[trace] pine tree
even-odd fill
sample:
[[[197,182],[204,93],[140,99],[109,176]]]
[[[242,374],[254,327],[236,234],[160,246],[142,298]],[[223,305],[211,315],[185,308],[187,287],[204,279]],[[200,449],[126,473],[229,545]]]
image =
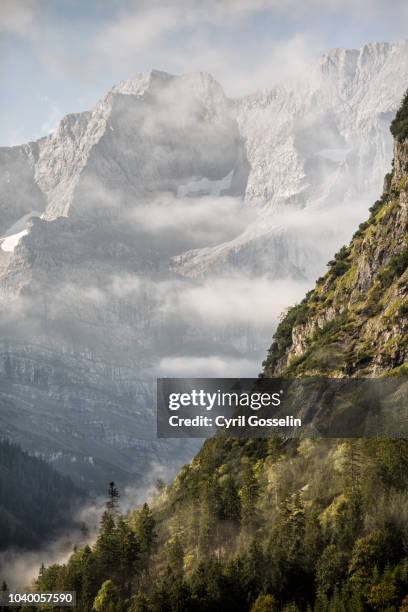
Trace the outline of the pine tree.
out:
[[[249,461],[244,464],[244,470],[242,478],[242,487],[240,491],[241,509],[241,522],[244,527],[255,527],[257,523],[257,512],[256,505],[259,495],[259,487],[252,464]]]
[[[116,487],[113,481],[109,483],[108,494],[108,499],[106,503],[106,511],[116,517],[119,513],[120,508],[119,507],[119,500],[120,496],[117,488]]]
[[[89,545],[86,545],[83,550],[81,567],[82,583],[81,591],[78,595],[81,608],[85,612],[91,611],[93,602],[98,591],[99,584],[96,558]]]
[[[138,543],[139,543],[141,553],[149,555],[152,549],[156,536],[156,523],[148,504],[144,503],[142,509],[135,513],[132,522]]]
[[[274,596],[270,594],[264,594],[259,596],[251,607],[251,612],[278,612],[279,608],[276,600]]]
[[[347,440],[344,444],[344,457],[342,471],[343,490],[346,498],[338,512],[338,525],[339,533],[337,537],[343,547],[349,547],[353,545],[355,539],[361,528],[363,504],[362,491],[362,459],[360,447],[362,443],[358,440]]]
[[[213,515],[212,511],[209,487],[205,486],[200,499],[200,513],[199,520],[198,543],[198,558],[200,561],[208,558],[211,549],[213,528],[216,519]]]
[[[149,605],[149,601],[147,597],[142,593],[139,592],[134,596],[132,600],[132,604],[129,612],[149,612],[151,611],[151,607]]]
[[[227,475],[222,478],[219,483],[220,503],[219,519],[235,522],[239,522],[241,513],[241,504],[237,489],[234,480],[231,476]]]
[[[166,560],[167,566],[169,570],[174,576],[179,577],[183,576],[184,568],[184,550],[179,537],[177,536],[169,541],[166,548]]]
[[[349,498],[353,501],[360,497],[361,491],[361,483],[362,461],[360,447],[360,440],[347,440],[344,444],[344,454],[343,477],[344,489]]]
[[[93,608],[94,612],[118,612],[119,608],[119,597],[118,592],[115,586],[111,580],[106,580],[102,585],[94,601]]]
[[[347,567],[347,556],[333,544],[329,544],[323,551],[316,565],[316,582],[318,594],[326,596],[330,598],[334,593],[334,589],[341,584],[342,580],[345,578]]]
[[[117,567],[118,553],[117,539],[115,532],[116,527],[114,518],[112,514],[106,510],[103,514],[101,520],[99,533],[95,547],[95,553],[98,564],[100,579],[103,581],[111,577]]]
[[[186,582],[182,576],[178,576],[169,583],[169,593],[171,604],[171,610],[175,612],[186,612],[190,609],[191,597],[191,591],[189,586]],[[167,612],[168,608],[166,608],[166,612]]]
[[[124,597],[128,597],[130,593],[132,581],[137,572],[137,567],[140,556],[140,545],[135,534],[123,517],[119,517],[115,532],[115,536],[117,541],[118,557],[118,561],[115,572],[118,584],[121,585],[121,593]]]

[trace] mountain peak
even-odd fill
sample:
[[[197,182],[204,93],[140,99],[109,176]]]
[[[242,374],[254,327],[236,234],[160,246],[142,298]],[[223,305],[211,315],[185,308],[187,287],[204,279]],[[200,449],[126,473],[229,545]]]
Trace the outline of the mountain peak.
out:
[[[113,87],[109,93],[113,93],[129,95],[142,95],[153,87],[162,86],[167,84],[176,77],[164,71],[153,69],[147,73],[140,73],[133,77],[122,81]]]
[[[152,94],[156,94],[169,85],[174,84],[178,84],[182,87],[188,84],[192,89],[203,90],[203,89],[221,92],[223,97],[225,97],[224,93],[220,85],[210,73],[202,71],[186,73],[179,75],[174,75],[162,70],[154,69],[147,73],[140,73],[133,77],[122,81],[113,87],[108,94],[114,94],[135,95],[140,96],[147,92]]]
[[[320,57],[319,65],[322,72],[329,75],[337,75],[344,78],[353,78],[367,66],[377,65],[381,66],[393,57],[400,55],[408,50],[408,40],[404,40],[393,42],[371,42],[364,44],[360,49],[333,48]]]

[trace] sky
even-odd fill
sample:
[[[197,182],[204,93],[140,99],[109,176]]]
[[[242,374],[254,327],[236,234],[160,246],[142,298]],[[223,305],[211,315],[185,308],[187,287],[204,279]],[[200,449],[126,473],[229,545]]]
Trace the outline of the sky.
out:
[[[172,0],[13,0],[0,0],[0,115],[0,146],[10,146],[36,139],[49,133],[65,114],[89,109],[117,82],[153,68],[177,74],[192,71],[208,71],[218,79],[229,96],[238,96],[271,86],[276,82],[305,69],[306,64],[333,47],[359,48],[367,42],[403,40],[406,36],[408,21],[408,3],[403,0],[303,0]]]

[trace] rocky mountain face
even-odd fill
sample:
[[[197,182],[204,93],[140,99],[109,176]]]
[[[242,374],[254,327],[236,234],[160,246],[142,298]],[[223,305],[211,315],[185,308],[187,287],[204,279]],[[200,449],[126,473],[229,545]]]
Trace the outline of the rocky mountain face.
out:
[[[95,547],[75,552],[66,565],[44,571],[37,582],[40,591],[58,584],[81,593],[83,608],[94,602],[111,603],[128,610],[236,610],[286,612],[367,612],[379,610],[401,612],[407,609],[408,571],[407,531],[408,501],[408,441],[400,438],[308,439],[263,438],[241,439],[221,435],[207,441],[191,462],[182,468],[174,480],[154,501],[151,511],[147,505],[120,519],[106,515]],[[383,196],[372,206],[368,220],[362,223],[349,244],[338,251],[325,274],[300,304],[290,309],[282,319],[264,365],[262,376],[297,377],[323,376],[338,377],[399,377],[401,415],[406,415],[408,359],[408,93],[391,127],[395,138],[393,171],[385,177]],[[120,551],[132,538],[143,547],[142,557],[119,555],[122,563],[98,574],[92,590],[83,592],[84,574],[88,566],[100,568],[113,533]]]
[[[67,116],[52,135],[34,143],[1,151],[4,182],[2,193],[3,208],[12,211],[1,226],[5,231],[25,213],[46,210],[44,218],[52,219],[69,214],[77,207],[101,214],[103,209],[126,208],[134,199],[147,198],[158,192],[201,194],[199,180],[216,181],[228,176],[233,167],[232,183],[222,187],[223,192],[243,197],[248,206],[262,212],[245,229],[231,240],[214,245],[213,252],[186,249],[175,262],[177,269],[188,275],[201,275],[214,269],[238,268],[242,248],[244,266],[250,251],[255,273],[279,274],[274,268],[268,267],[269,253],[265,253],[265,241],[276,251],[273,235],[281,242],[282,227],[292,235],[290,220],[285,218],[288,210],[309,208],[305,220],[313,216],[313,209],[342,207],[344,219],[361,204],[357,214],[364,218],[365,208],[380,189],[379,177],[384,175],[392,157],[392,146],[388,126],[400,102],[408,73],[408,42],[367,44],[360,50],[335,49],[320,59],[305,76],[237,100],[227,100],[220,86],[207,74],[185,75],[179,78],[157,71],[124,82],[114,87],[92,111]],[[293,264],[304,274],[313,276],[317,261],[312,258],[311,269],[300,266],[296,249]],[[201,152],[198,156],[189,154],[189,147]],[[33,194],[27,204],[26,191]],[[258,236],[263,248],[256,248]],[[324,230],[331,231],[328,221]],[[348,224],[356,223],[353,216]]]
[[[0,328],[0,417],[3,433],[93,488],[101,488],[111,477],[119,482],[135,481],[154,466],[172,465],[190,457],[194,448],[155,439],[154,379],[158,375],[252,375],[274,323],[272,314],[261,309],[270,294],[281,309],[297,299],[311,279],[320,273],[326,252],[349,231],[347,219],[358,218],[392,153],[387,126],[397,107],[408,75],[408,45],[402,43],[366,45],[361,51],[336,50],[323,57],[306,78],[231,102],[211,76],[203,73],[176,77],[157,71],[118,84],[91,111],[67,116],[52,134],[34,143],[0,150],[1,183],[0,200]]]
[[[330,204],[350,198],[368,197],[379,190],[381,178],[390,164],[392,153],[392,144],[389,134],[389,123],[400,103],[407,73],[406,58],[407,42],[393,44],[381,43],[369,44],[358,50],[336,49],[323,56],[307,77],[279,85],[273,89],[256,93],[234,103],[238,123],[247,143],[248,157],[252,169],[246,190],[246,198],[254,205],[278,207],[292,201],[302,207],[321,203]],[[276,157],[273,172],[268,171],[269,164],[264,162],[272,157]],[[397,85],[396,72],[402,80]]]
[[[56,466],[91,485],[105,488],[106,479],[113,478],[121,483],[138,478],[156,465],[166,466],[192,455],[192,448],[155,440],[154,381],[161,358],[190,344],[207,347],[207,337],[178,315],[178,293],[192,285],[168,271],[167,259],[183,247],[201,243],[188,228],[169,227],[168,213],[177,215],[178,189],[188,191],[187,184],[197,177],[206,177],[207,183],[198,185],[200,192],[223,191],[231,198],[245,184],[247,172],[242,138],[227,111],[227,101],[218,84],[208,75],[196,75],[177,78],[154,72],[149,76],[115,87],[93,112],[65,118],[52,136],[25,148],[32,158],[35,181],[44,201],[35,204],[44,214],[28,221],[28,226],[3,241],[0,299],[2,305],[1,416],[3,433],[18,441],[25,447],[52,460]],[[146,224],[150,204],[156,207],[156,217]],[[199,182],[198,178],[191,186],[193,192]]]
[[[324,372],[327,376],[380,376],[386,373],[396,374],[405,372],[408,355],[407,331],[408,321],[407,299],[408,293],[407,273],[408,257],[408,151],[406,139],[400,140],[397,136],[394,147],[393,172],[385,177],[383,196],[372,206],[370,219],[360,225],[349,246],[341,249],[329,263],[327,274],[319,279],[316,286],[299,305],[289,310],[288,314],[278,327],[273,344],[266,359],[264,372],[267,377],[283,373],[294,375],[311,375]]]
[[[197,276],[221,270],[241,267],[250,274],[279,275],[280,266],[275,265],[277,253],[285,274],[289,266],[313,281],[323,270],[323,264],[337,247],[349,240],[354,226],[365,218],[366,210],[381,189],[381,180],[390,164],[392,156],[392,142],[389,132],[389,124],[400,103],[408,76],[407,56],[408,42],[368,44],[359,50],[335,49],[322,57],[303,78],[279,84],[272,89],[261,91],[233,102],[233,112],[244,140],[250,169],[244,197],[247,204],[258,211],[257,219],[240,235],[212,249],[203,248],[186,253],[176,259],[177,267],[182,273]],[[342,219],[341,227],[333,227],[332,216],[324,217],[330,209]],[[284,238],[284,245],[292,245],[290,254],[281,246]],[[294,218],[287,212],[298,211]]]
[[[232,194],[242,192],[246,182],[245,156],[242,139],[228,109],[228,102],[220,86],[209,75],[201,74],[176,77],[153,70],[148,76],[142,76],[114,87],[91,113],[69,116],[60,125],[57,131],[39,147],[36,171],[37,180],[47,199],[45,219],[51,220],[61,216],[90,214],[103,215],[105,207],[110,216],[119,210],[123,213],[141,199],[151,199],[153,195],[162,192],[177,194],[177,188],[195,177],[216,181],[231,174],[231,180],[226,191]]]

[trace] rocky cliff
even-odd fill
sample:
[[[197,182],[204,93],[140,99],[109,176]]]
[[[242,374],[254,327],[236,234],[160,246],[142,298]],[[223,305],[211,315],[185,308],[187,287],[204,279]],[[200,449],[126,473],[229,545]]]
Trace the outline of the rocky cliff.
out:
[[[381,181],[392,160],[392,140],[389,133],[389,124],[400,102],[408,76],[407,57],[407,42],[366,44],[359,50],[335,49],[320,58],[304,77],[282,83],[233,102],[233,112],[244,140],[250,169],[245,192],[245,202],[259,214],[256,220],[237,237],[214,248],[194,250],[176,259],[177,269],[192,276],[199,276],[222,270],[241,268],[249,274],[279,275],[281,268],[277,261],[282,261],[284,274],[290,267],[313,281],[321,274],[323,267],[333,250],[350,239],[354,227],[365,218],[368,207],[381,189]],[[330,209],[342,219],[341,225],[333,226],[331,217],[324,214]],[[294,218],[287,214],[292,210],[298,211]],[[285,252],[285,245],[291,245],[291,252]]]
[[[316,286],[299,305],[289,310],[278,327],[273,344],[264,365],[264,376],[272,376],[283,373],[293,375],[312,375],[316,373],[324,373],[331,376],[358,375],[363,376],[378,376],[386,372],[392,374],[404,371],[408,354],[407,331],[408,320],[407,285],[408,245],[408,145],[406,140],[395,139],[393,171],[385,178],[383,195],[370,209],[371,215],[367,221],[361,224],[349,245],[342,248],[328,264],[328,271],[318,281]]]

